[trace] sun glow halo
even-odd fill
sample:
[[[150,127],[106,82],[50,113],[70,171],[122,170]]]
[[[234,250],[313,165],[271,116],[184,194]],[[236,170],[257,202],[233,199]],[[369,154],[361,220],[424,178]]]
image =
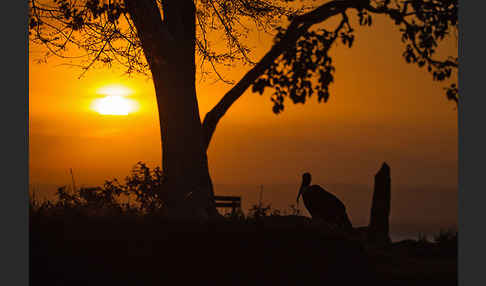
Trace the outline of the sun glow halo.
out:
[[[93,101],[92,108],[94,110],[100,114],[105,115],[127,115],[137,110],[138,105],[137,105],[136,101],[126,98],[131,92],[130,90],[122,86],[108,86],[98,90],[98,93],[106,96],[102,98],[99,98]]]

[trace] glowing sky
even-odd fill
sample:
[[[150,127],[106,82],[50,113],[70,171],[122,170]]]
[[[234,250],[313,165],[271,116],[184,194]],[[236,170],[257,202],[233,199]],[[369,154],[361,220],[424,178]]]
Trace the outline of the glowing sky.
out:
[[[456,221],[457,169],[457,113],[454,103],[446,100],[442,83],[433,82],[426,70],[405,63],[401,55],[403,50],[398,29],[388,20],[376,17],[373,28],[357,27],[355,45],[350,49],[340,45],[332,50],[336,67],[335,83],[331,85],[331,97],[327,104],[317,104],[316,98],[312,98],[304,105],[287,104],[284,112],[277,116],[271,112],[272,104],[267,93],[262,96],[247,91],[225,116],[218,126],[208,153],[211,174],[218,194],[243,195],[244,205],[257,201],[260,183],[265,185],[265,199],[274,206],[284,208],[295,201],[301,174],[306,170],[313,174],[313,183],[318,183],[335,193],[347,204],[353,222],[366,223],[369,213],[373,177],[383,161],[389,162],[392,172],[392,219],[397,223],[422,220],[449,225]],[[29,71],[30,111],[30,183],[40,189],[44,186],[68,184],[70,180],[69,168],[73,168],[78,185],[96,185],[114,177],[123,179],[136,162],[143,161],[152,167],[160,164],[161,154],[156,104],[151,80],[140,76],[129,78],[119,68],[90,70],[82,79],[77,79],[81,71],[77,68],[60,65],[61,61],[53,59],[47,64],[38,65],[34,61],[36,51],[32,49]],[[105,116],[94,111],[92,107],[93,101],[100,98],[99,89],[111,85],[118,85],[133,91],[128,98],[137,102],[137,111],[124,116]],[[199,104],[202,117],[230,87],[222,82],[198,81],[197,86]],[[251,37],[254,48],[252,57],[258,60],[271,45],[271,39],[262,33]],[[238,80],[248,69],[247,65],[225,72],[228,78]],[[452,39],[444,50],[450,54],[457,54],[457,47]]]

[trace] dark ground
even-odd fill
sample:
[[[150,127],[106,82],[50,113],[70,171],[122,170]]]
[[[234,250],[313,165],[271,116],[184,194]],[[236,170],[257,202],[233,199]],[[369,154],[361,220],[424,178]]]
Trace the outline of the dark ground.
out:
[[[319,228],[298,217],[280,217],[276,220],[254,221],[232,221],[204,224],[168,223],[156,218],[65,216],[31,216],[30,235],[30,257],[31,285],[175,285],[428,285],[457,285],[457,248],[455,244],[434,244],[409,241],[396,244],[386,249],[370,247],[348,236]]]

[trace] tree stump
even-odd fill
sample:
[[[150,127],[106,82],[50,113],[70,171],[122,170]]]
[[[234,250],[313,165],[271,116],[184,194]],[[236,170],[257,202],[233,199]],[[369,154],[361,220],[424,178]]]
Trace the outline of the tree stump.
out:
[[[391,199],[391,185],[390,168],[385,162],[375,176],[373,197],[372,202],[370,221],[368,229],[368,242],[375,244],[389,244],[391,240],[389,236],[389,222]]]

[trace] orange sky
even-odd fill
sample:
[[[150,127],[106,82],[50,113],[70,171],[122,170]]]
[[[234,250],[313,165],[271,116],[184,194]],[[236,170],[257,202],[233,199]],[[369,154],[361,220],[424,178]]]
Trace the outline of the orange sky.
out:
[[[335,81],[331,86],[331,97],[327,104],[318,104],[316,98],[312,98],[304,105],[287,104],[283,113],[279,115],[272,114],[268,92],[262,96],[247,91],[225,116],[218,126],[208,153],[211,174],[216,187],[216,193],[242,195],[245,205],[256,202],[260,183],[265,186],[264,199],[279,208],[284,208],[295,201],[301,173],[308,171],[313,174],[313,183],[318,183],[340,197],[348,207],[353,223],[365,224],[368,219],[373,177],[383,161],[387,161],[392,169],[392,222],[405,224],[421,220],[448,226],[456,222],[457,168],[457,113],[454,103],[446,100],[443,89],[445,84],[432,81],[431,75],[415,66],[406,64],[401,56],[403,49],[398,30],[388,19],[375,17],[373,27],[357,27],[355,43],[351,50],[341,45],[333,48],[332,55],[336,68]],[[160,165],[161,155],[157,114],[152,80],[138,76],[129,79],[116,69],[98,69],[89,71],[82,79],[77,79],[81,72],[78,68],[61,65],[62,61],[52,58],[48,64],[37,64],[33,61],[38,54],[35,47],[31,47],[29,72],[30,114],[30,184],[43,192],[52,186],[70,183],[69,167],[74,170],[77,185],[99,185],[106,179],[125,177],[136,162],[143,161],[152,166]],[[140,111],[126,116],[106,116],[95,113],[89,108],[97,89],[109,84],[122,84],[134,90],[132,97],[140,103]],[[231,86],[220,82],[198,82],[198,95],[202,117]],[[270,46],[272,39],[262,33],[251,38],[254,59],[259,59]],[[244,66],[230,71],[226,76],[237,81],[249,68]],[[453,38],[445,47],[445,53],[457,55],[457,47]]]

